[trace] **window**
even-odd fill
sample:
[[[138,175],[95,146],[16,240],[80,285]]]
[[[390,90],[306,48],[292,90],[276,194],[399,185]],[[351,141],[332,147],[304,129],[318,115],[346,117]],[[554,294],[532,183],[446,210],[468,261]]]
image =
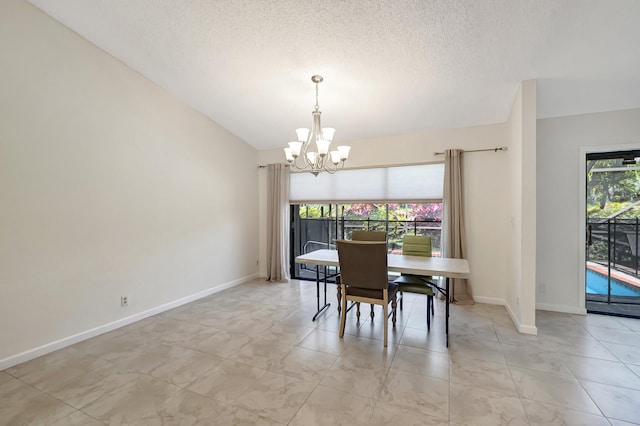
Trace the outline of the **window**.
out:
[[[291,237],[292,261],[292,278],[315,279],[315,268],[309,270],[307,266],[294,263],[296,256],[323,248],[335,248],[335,239],[351,239],[352,230],[386,231],[389,251],[398,253],[402,252],[402,239],[405,234],[431,236],[433,255],[440,256],[442,202],[435,203],[381,203],[323,204],[295,204],[291,205],[292,231]]]
[[[402,252],[402,238],[405,234],[428,235],[432,237],[433,255],[440,256],[440,248],[444,165],[443,163],[344,170],[334,174],[322,173],[317,176],[307,173],[292,173],[290,177],[291,229],[291,277],[296,278],[315,278],[315,269],[308,271],[306,266],[295,263],[295,256],[323,248],[335,248],[335,239],[351,239],[352,230],[381,230],[387,232],[388,247],[391,252]]]

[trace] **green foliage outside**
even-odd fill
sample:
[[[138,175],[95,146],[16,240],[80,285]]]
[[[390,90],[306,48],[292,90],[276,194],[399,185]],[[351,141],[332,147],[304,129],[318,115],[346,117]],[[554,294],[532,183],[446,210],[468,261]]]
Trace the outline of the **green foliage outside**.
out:
[[[589,219],[600,218],[605,218],[614,216],[618,218],[633,218],[640,217],[640,205],[631,207],[635,203],[640,201],[640,172],[636,170],[606,171],[593,171],[607,169],[628,167],[622,164],[622,159],[589,161],[587,165],[588,174],[587,179],[587,215]],[[628,208],[625,212],[619,212]]]
[[[441,233],[439,227],[442,214],[442,203],[410,203],[406,204],[394,203],[367,203],[365,204],[325,204],[321,205],[307,204],[299,206],[299,215],[301,219],[339,219],[340,225],[344,225],[345,238],[350,239],[352,230],[359,229],[373,231],[388,231],[387,239],[390,250],[401,251],[403,235],[416,233],[432,236],[432,245],[434,252],[439,252]],[[424,225],[427,220],[432,225]]]

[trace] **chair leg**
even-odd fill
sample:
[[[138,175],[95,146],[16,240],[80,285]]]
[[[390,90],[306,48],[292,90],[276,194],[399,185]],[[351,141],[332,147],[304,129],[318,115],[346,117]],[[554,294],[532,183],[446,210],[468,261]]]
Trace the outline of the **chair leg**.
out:
[[[356,307],[357,309],[356,314],[358,321],[360,317],[360,302],[356,302]]]
[[[400,310],[403,310],[403,292],[401,291],[399,291],[400,295]]]
[[[431,296],[427,296],[427,327],[429,332],[430,330],[430,326],[431,314],[430,316],[433,301],[433,297]]]
[[[374,318],[374,305],[372,304],[370,305],[371,309],[370,315],[371,317],[372,322]]]
[[[396,323],[396,319],[397,301],[397,296],[394,295],[393,299],[392,300],[392,319],[393,327],[395,328]]]
[[[341,286],[342,288],[341,282],[341,278],[339,275],[336,278],[337,292],[338,309],[338,313],[341,313],[341,305],[342,307],[341,301],[342,297],[342,293]]]
[[[431,314],[434,315],[435,315],[434,307],[435,303],[434,304],[435,298],[434,300],[433,296],[430,296],[431,300]]]
[[[388,298],[384,297],[383,313],[384,317],[384,338],[383,343],[384,341],[384,347],[388,346],[387,341],[388,343]]]
[[[342,291],[345,295],[345,297],[342,298],[341,303],[342,307],[341,314],[340,328],[339,335],[340,338],[343,338],[344,334],[346,318],[347,308],[346,310],[347,299],[346,301],[346,289],[342,288]],[[341,287],[344,287],[342,284]]]

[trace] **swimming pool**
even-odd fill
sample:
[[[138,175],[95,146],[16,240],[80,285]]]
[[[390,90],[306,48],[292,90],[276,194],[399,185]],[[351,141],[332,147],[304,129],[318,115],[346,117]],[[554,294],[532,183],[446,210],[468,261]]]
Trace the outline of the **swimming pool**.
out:
[[[587,293],[596,294],[608,294],[608,281],[607,277],[594,271],[587,269],[586,274],[586,289]],[[611,281],[611,294],[617,296],[633,296],[640,297],[640,290],[632,288],[627,284],[615,279],[612,276]]]

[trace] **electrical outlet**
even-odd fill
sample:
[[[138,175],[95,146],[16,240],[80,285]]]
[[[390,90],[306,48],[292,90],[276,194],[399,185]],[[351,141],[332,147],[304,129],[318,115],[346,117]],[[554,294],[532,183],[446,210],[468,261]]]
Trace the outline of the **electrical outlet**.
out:
[[[126,296],[122,296],[121,299],[121,307],[125,307],[128,306],[128,297]]]

